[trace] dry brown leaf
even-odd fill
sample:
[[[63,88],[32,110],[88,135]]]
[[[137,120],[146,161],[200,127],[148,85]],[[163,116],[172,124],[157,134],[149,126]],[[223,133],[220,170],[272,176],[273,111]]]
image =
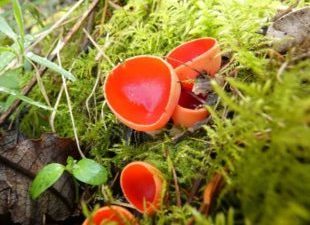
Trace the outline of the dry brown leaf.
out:
[[[267,32],[267,36],[273,37],[277,39],[274,43],[275,49],[280,52],[284,52],[293,46],[302,45],[305,43],[309,43],[310,35],[310,7],[306,7],[301,9],[291,12],[283,16],[278,19],[268,28]]]
[[[14,223],[19,223],[23,225],[41,225],[46,218],[50,218],[55,221],[61,221],[70,216],[74,207],[74,199],[75,195],[74,191],[73,180],[68,174],[64,174],[54,186],[47,191],[36,201],[31,199],[29,193],[29,186],[38,171],[46,164],[54,162],[65,164],[67,157],[72,154],[75,148],[74,142],[70,139],[60,138],[53,134],[43,134],[39,140],[30,140],[24,138],[14,131],[11,131],[0,135],[0,215],[9,214]]]
[[[210,182],[207,185],[204,190],[203,197],[203,210],[202,210],[207,216],[210,212],[210,210],[213,203],[215,199],[219,193],[222,188],[224,184],[224,179],[222,175],[218,173],[217,173],[211,178]]]

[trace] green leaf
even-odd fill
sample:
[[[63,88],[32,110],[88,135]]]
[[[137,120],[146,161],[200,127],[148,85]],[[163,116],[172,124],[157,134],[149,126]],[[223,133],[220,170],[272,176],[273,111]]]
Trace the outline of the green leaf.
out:
[[[20,52],[19,44],[17,43],[15,43],[9,47],[10,49],[11,47],[12,51],[7,51],[0,54],[0,71],[2,70],[10,63],[16,58],[16,53],[19,52]],[[34,39],[33,36],[29,35],[26,35],[25,38],[24,47],[26,48],[32,43]]]
[[[4,74],[0,76],[0,83],[2,87],[5,87],[11,89],[19,89],[20,85],[20,76],[21,70],[19,69],[15,69],[13,70],[9,70],[4,73]]]
[[[23,46],[24,42],[24,35],[25,37],[24,28],[24,23],[22,13],[21,7],[19,1],[20,0],[12,0],[13,6],[13,8],[14,16],[18,26],[21,38],[21,43]]]
[[[17,40],[17,35],[12,29],[4,18],[0,16],[0,31],[9,37],[14,40]]]
[[[29,59],[48,68],[62,75],[66,78],[72,81],[75,81],[76,79],[72,74],[64,69],[58,65],[52,62],[46,58],[44,58],[35,54],[31,52],[28,52],[26,55]]]
[[[95,185],[99,185],[105,183],[107,180],[107,170],[102,166],[93,160],[85,158],[81,159],[78,163],[74,165],[73,170],[73,176],[80,181],[81,181],[88,184]]]
[[[52,110],[54,109],[50,107],[39,102],[32,100],[32,99],[25,96],[15,90],[11,89],[1,86],[0,87],[0,92],[2,92],[16,97],[32,105],[48,110]]]
[[[30,194],[33,199],[34,199],[38,198],[40,194],[41,194],[55,183],[60,177],[63,173],[65,169],[66,168],[62,165],[57,163],[53,163],[46,165],[43,169],[39,171],[31,185],[30,190]]]

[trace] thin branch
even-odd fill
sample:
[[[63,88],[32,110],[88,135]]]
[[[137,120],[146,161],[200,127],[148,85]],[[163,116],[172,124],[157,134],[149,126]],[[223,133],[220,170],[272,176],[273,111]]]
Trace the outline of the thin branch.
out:
[[[91,36],[87,31],[88,30],[83,29],[83,31],[86,35],[88,38],[99,52],[101,56],[103,56],[108,62],[112,67],[115,66],[113,62],[110,59],[104,52],[100,47],[94,40]],[[96,58],[96,62],[97,61],[101,58]]]
[[[169,152],[168,149],[165,149],[164,152],[164,154],[167,160],[169,160],[170,164],[171,164],[171,168],[173,176],[174,183],[175,187],[175,191],[176,195],[177,206],[180,207],[182,206],[181,197],[180,189],[178,184],[178,180],[175,168],[172,161],[169,156]]]
[[[70,14],[74,11],[82,4],[84,0],[79,0],[76,4],[72,6],[68,12],[62,17],[52,26],[47,30],[40,34],[40,36],[38,38],[28,49],[32,48],[40,42],[47,36],[52,32],[66,20]]]
[[[105,0],[108,1],[109,5],[113,8],[117,10],[117,9],[121,9],[122,7],[115,3],[111,1]]]
[[[109,1],[107,0],[105,0],[104,7],[101,19],[100,26],[99,34],[100,36],[102,35],[104,26],[103,26],[105,22],[106,18],[106,17],[108,6]]]

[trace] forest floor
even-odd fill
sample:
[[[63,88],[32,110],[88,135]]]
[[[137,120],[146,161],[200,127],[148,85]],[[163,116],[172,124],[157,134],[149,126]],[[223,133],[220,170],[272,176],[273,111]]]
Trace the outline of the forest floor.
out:
[[[0,1],[0,225],[21,224],[82,224],[85,217],[100,207],[111,204],[125,207],[136,217],[139,224],[258,225],[293,225],[310,224],[310,59],[309,2],[304,0],[179,0],[59,1],[29,1]],[[222,65],[215,75],[217,82],[210,83],[216,101],[209,101],[204,105],[210,114],[205,120],[188,128],[173,125],[171,121],[159,132],[152,134],[134,130],[121,123],[108,107],[103,87],[105,80],[112,68],[129,58],[140,55],[150,55],[165,58],[168,52],[182,43],[201,37],[212,37],[218,41],[221,52]],[[144,161],[156,167],[163,175],[165,186],[161,192],[163,200],[155,215],[141,214],[130,205],[124,196],[119,183],[121,171],[128,164],[135,161]],[[38,186],[30,188],[36,173],[48,163],[58,163],[38,180]],[[34,201],[29,194],[29,187],[33,197],[52,185],[66,169],[66,172],[55,185]],[[292,14],[291,19],[284,16],[299,10],[300,14]],[[97,171],[94,179],[88,178]]]

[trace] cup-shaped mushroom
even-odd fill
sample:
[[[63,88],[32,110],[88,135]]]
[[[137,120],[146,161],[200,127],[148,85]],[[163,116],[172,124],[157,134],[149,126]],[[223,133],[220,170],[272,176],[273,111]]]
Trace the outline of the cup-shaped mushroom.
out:
[[[209,114],[209,113],[203,106],[205,99],[206,101],[207,95],[206,97],[194,94],[194,93],[185,89],[182,89],[181,94],[178,105],[177,106],[172,116],[172,119],[175,125],[177,125],[185,127],[190,127],[194,125],[196,123],[206,118]]]
[[[160,208],[164,191],[164,182],[165,182],[161,173],[158,169],[150,164],[141,161],[137,161],[129,164],[123,169],[121,174],[120,181],[121,187],[125,197],[138,211],[145,214],[150,215],[156,212]]]
[[[124,208],[119,206],[112,205],[110,206],[106,206],[101,208],[94,212],[94,213],[91,218],[85,220],[83,224],[84,225],[98,225],[112,223],[116,225],[136,225],[138,224],[135,218],[129,211]]]
[[[104,87],[105,98],[109,107],[119,120],[129,127],[139,131],[154,131],[164,127],[169,120],[177,104],[180,94],[180,86],[179,81],[171,65],[159,57],[144,55],[146,56],[138,56],[130,58],[115,67],[107,76]]]
[[[182,87],[188,90],[192,90],[193,84],[197,75],[205,73],[212,76],[219,70],[221,63],[220,49],[218,44],[216,40],[207,36],[206,38],[201,38],[189,41],[182,44],[170,51],[166,57],[167,62],[169,62],[175,70],[181,83],[182,83]]]

